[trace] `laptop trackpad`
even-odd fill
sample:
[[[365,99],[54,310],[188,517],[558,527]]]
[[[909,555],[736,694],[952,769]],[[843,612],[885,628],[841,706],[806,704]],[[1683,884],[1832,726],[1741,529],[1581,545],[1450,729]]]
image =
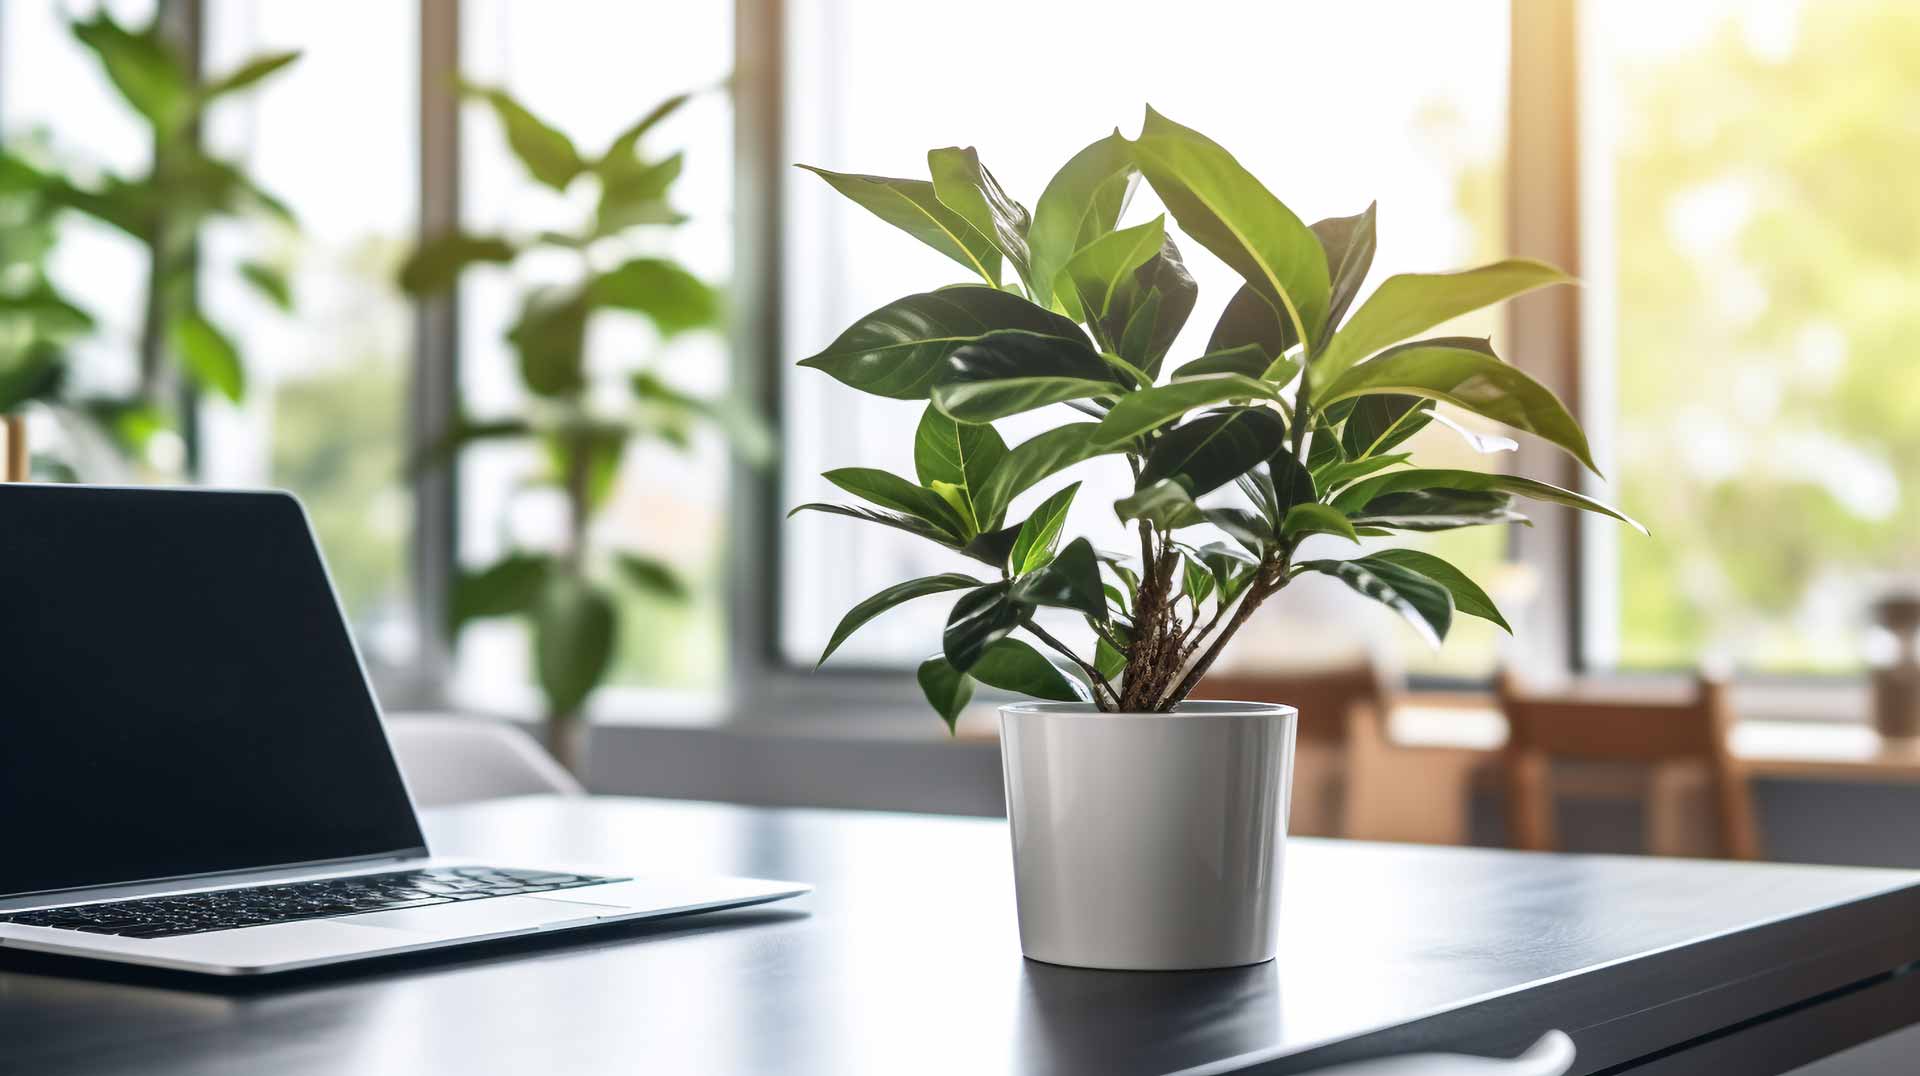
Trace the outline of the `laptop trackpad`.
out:
[[[443,937],[470,937],[532,931],[588,922],[631,910],[626,905],[598,904],[533,896],[503,896],[493,898],[344,917],[340,922],[356,926],[382,927]]]

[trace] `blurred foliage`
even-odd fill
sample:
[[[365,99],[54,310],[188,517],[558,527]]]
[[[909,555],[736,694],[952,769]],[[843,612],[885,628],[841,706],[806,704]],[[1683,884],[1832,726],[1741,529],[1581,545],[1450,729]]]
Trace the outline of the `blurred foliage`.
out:
[[[1741,31],[1737,7],[1709,41],[1623,74],[1625,124],[1613,167],[1617,180],[1619,475],[1625,507],[1647,522],[1660,541],[1622,543],[1621,661],[1629,665],[1685,665],[1705,647],[1728,647],[1753,664],[1784,672],[1855,665],[1859,654],[1851,633],[1835,632],[1881,587],[1920,568],[1920,364],[1920,205],[1909,176],[1920,161],[1920,126],[1910,122],[1920,97],[1920,22],[1904,2],[1856,0],[1803,6],[1791,52],[1762,54]]]
[[[139,381],[123,394],[60,402],[94,421],[127,455],[140,459],[152,434],[181,426],[183,381],[238,403],[246,392],[246,365],[231,336],[198,305],[195,283],[198,239],[210,222],[260,216],[293,228],[293,213],[232,162],[209,153],[200,143],[200,129],[209,109],[252,90],[296,61],[297,52],[262,54],[211,80],[197,82],[182,52],[154,22],[137,29],[123,27],[102,11],[69,25],[74,38],[92,54],[125,104],[139,115],[152,139],[149,166],[142,176],[120,176],[86,164],[67,144],[48,150],[14,138],[0,149],[0,198],[23,203],[19,210],[0,209],[0,250],[6,251],[10,287],[16,250],[37,250],[40,257],[60,233],[46,224],[69,212],[94,219],[139,245],[151,264],[137,348]],[[266,302],[283,310],[291,305],[290,289],[281,271],[263,263],[247,263],[240,272]],[[19,396],[17,356],[0,353],[0,392]],[[68,319],[80,310],[46,291],[42,275],[39,305],[60,302]],[[28,370],[42,400],[56,395],[44,374]],[[92,327],[88,319],[67,326],[72,333]],[[19,402],[0,398],[0,408]]]

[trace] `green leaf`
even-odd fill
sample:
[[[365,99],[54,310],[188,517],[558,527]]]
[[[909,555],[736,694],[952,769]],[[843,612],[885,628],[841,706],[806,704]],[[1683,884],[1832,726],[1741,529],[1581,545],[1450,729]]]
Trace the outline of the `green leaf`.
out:
[[[951,352],[943,380],[933,388],[932,401],[944,412],[962,422],[982,423],[1065,400],[1119,395],[1121,389],[1110,366],[1080,340],[1019,330],[1002,330],[983,335]]]
[[[1236,347],[1210,352],[1175,369],[1170,376],[1174,381],[1232,373],[1255,379],[1262,378],[1270,363],[1262,348],[1255,344],[1244,344]]]
[[[1410,395],[1386,394],[1366,396],[1357,399],[1342,428],[1340,440],[1344,453],[1349,460],[1357,460],[1388,451],[1422,429],[1431,419],[1436,405],[1432,400]]]
[[[466,268],[479,263],[506,264],[518,254],[517,248],[501,237],[451,233],[429,239],[413,252],[403,264],[398,279],[401,289],[412,295],[434,294],[448,289]]]
[[[26,290],[13,293],[0,293],[0,318],[19,318],[30,322],[36,334],[60,335],[86,332],[94,327],[95,321],[90,314],[67,299],[46,282],[38,282]]]
[[[1127,665],[1127,657],[1104,638],[1096,636],[1093,664],[1098,672],[1109,681],[1113,681],[1122,675]]]
[[[1235,399],[1278,399],[1273,385],[1237,374],[1220,375],[1182,380],[1124,395],[1102,420],[1094,434],[1094,442],[1105,449],[1119,446],[1198,407]]]
[[[252,285],[261,296],[283,311],[291,312],[294,304],[289,282],[284,274],[276,268],[257,261],[248,261],[241,264],[239,271],[242,278]]]
[[[1236,507],[1201,508],[1202,519],[1220,529],[1239,542],[1256,556],[1264,556],[1272,543],[1271,531],[1262,518],[1254,513]]]
[[[1327,260],[1316,235],[1221,147],[1197,132],[1173,122],[1148,108],[1141,137],[1132,144],[1136,162],[1183,230],[1227,263],[1291,321],[1296,337],[1310,342],[1318,338],[1328,311],[1329,287]]]
[[[1436,489],[1499,492],[1565,506],[1614,518],[1645,534],[1645,527],[1613,507],[1589,497],[1551,484],[1513,475],[1450,469],[1413,469],[1378,475],[1356,483],[1335,499],[1335,506],[1350,513],[1385,495],[1405,491]]]
[[[1040,481],[1074,464],[1104,453],[1093,446],[1092,435],[1098,424],[1087,422],[1066,424],[1047,431],[1007,451],[984,481],[973,490],[976,513],[998,522],[1014,498]],[[961,429],[980,429],[989,427],[961,425]]]
[[[1357,542],[1358,538],[1353,525],[1343,514],[1327,505],[1315,503],[1299,503],[1288,509],[1279,529],[1283,538],[1297,538],[1316,533],[1332,534]]]
[[[129,104],[163,134],[171,134],[186,122],[192,111],[192,88],[185,66],[152,28],[136,33],[124,29],[103,12],[91,19],[71,24],[72,35],[97,56],[110,81]]]
[[[643,162],[630,158],[620,165],[604,160],[593,167],[600,180],[600,197],[595,209],[594,222],[588,241],[616,234],[629,228],[646,225],[671,225],[684,222],[685,216],[673,208],[667,198],[669,189],[680,176],[684,166],[684,154],[676,153],[661,161]]]
[[[973,680],[952,666],[943,655],[936,655],[925,660],[918,668],[916,678],[926,698],[952,732],[958,718],[971,700],[973,692]]]
[[[962,346],[996,329],[1020,329],[1086,343],[1085,335],[1072,322],[1019,297],[993,288],[975,285],[942,289],[898,299],[856,321],[825,350],[798,364],[820,369],[851,387],[874,394],[898,399],[927,399],[934,384],[944,375],[948,358]]]
[[[1363,508],[1348,514],[1358,531],[1385,528],[1419,531],[1434,531],[1493,524],[1527,522],[1526,517],[1510,509],[1511,497],[1503,493],[1444,489],[1432,489],[1383,494],[1368,501]]]
[[[918,517],[901,513],[870,509],[862,506],[836,505],[816,502],[799,505],[788,512],[789,518],[798,512],[810,510],[850,517],[902,530],[952,549],[960,550],[963,546],[955,537],[941,528]]]
[[[1372,456],[1365,459],[1334,463],[1313,472],[1317,487],[1324,491],[1331,491],[1360,478],[1404,463],[1411,458],[1411,452]]]
[[[1255,347],[1271,362],[1279,359],[1299,342],[1290,322],[1261,291],[1251,284],[1243,284],[1230,299],[1214,329],[1207,346],[1208,353],[1225,352],[1247,347]]]
[[[520,614],[532,608],[544,585],[552,559],[540,554],[510,554],[480,572],[460,572],[455,579],[449,605],[449,630],[456,635],[469,620]]]
[[[882,507],[928,521],[948,534],[956,541],[964,541],[972,536],[974,529],[937,493],[886,471],[868,468],[841,468],[824,472],[822,476],[842,489]]]
[[[574,716],[603,679],[611,665],[617,629],[617,609],[612,599],[600,589],[567,573],[550,573],[539,595],[534,620],[535,661],[539,682],[554,716]]]
[[[1322,246],[1329,269],[1330,297],[1326,323],[1330,328],[1337,327],[1357,293],[1370,269],[1376,250],[1376,203],[1371,203],[1360,215],[1324,219],[1311,226]]]
[[[1316,402],[1322,409],[1343,400],[1384,393],[1410,394],[1444,402],[1538,436],[1568,452],[1598,475],[1586,438],[1576,420],[1550,391],[1521,371],[1499,360],[1478,339],[1442,338],[1398,347],[1358,366],[1327,386]]]
[[[1195,498],[1225,484],[1282,449],[1286,436],[1286,425],[1277,412],[1263,407],[1230,409],[1201,415],[1165,433],[1157,440],[1147,456],[1136,485],[1142,488],[1162,479],[1176,480]]]
[[[0,414],[11,412],[31,401],[52,398],[62,386],[66,368],[64,359],[56,349],[44,344],[30,347],[10,361],[0,361]]]
[[[300,58],[300,51],[294,50],[257,55],[229,73],[211,81],[199,91],[202,100],[210,100],[246,89],[262,81]]]
[[[1042,502],[1021,526],[1010,554],[1007,568],[1015,576],[1024,575],[1044,565],[1052,559],[1069,509],[1080,485],[1077,481]]]
[[[964,672],[970,670],[992,644],[1004,638],[1031,612],[1031,608],[1015,601],[1011,595],[1012,581],[1001,581],[969,591],[955,603],[943,635],[943,654],[956,669]]]
[[[1075,252],[1113,230],[1137,179],[1128,142],[1117,131],[1081,150],[1055,174],[1036,203],[1028,233],[1034,301],[1046,305],[1053,300],[1054,280]],[[1070,294],[1059,296],[1062,307],[1075,319],[1081,316],[1077,301]]]
[[[1310,470],[1283,448],[1268,459],[1266,465],[1274,493],[1276,515],[1282,516],[1295,505],[1316,502],[1320,497]]]
[[[1443,586],[1450,592],[1457,612],[1486,619],[1511,635],[1512,629],[1484,590],[1451,563],[1425,552],[1409,549],[1393,549],[1373,553],[1366,559],[1376,563],[1390,563],[1420,574]]]
[[[502,89],[466,85],[463,92],[483,100],[491,107],[502,127],[510,149],[536,181],[557,191],[563,191],[586,167],[571,140],[564,134],[538,118]]]
[[[169,324],[169,339],[184,368],[196,383],[219,393],[233,403],[239,403],[244,398],[246,385],[245,373],[238,351],[226,335],[197,311],[188,311],[175,316]]]
[[[1452,430],[1476,452],[1483,455],[1488,455],[1518,450],[1518,443],[1512,439],[1500,435],[1483,433],[1469,428],[1455,419],[1436,410],[1433,415],[1433,421]]]
[[[1115,502],[1115,512],[1123,522],[1142,518],[1160,530],[1170,530],[1208,522],[1207,518],[1195,503],[1184,487],[1172,480],[1162,480]]]
[[[650,372],[640,371],[631,376],[630,383],[637,399],[686,411],[712,421],[731,442],[743,461],[757,466],[771,459],[774,451],[772,435],[760,418],[736,399],[711,400],[691,395],[669,385]]]
[[[1160,250],[1134,273],[1134,285],[1127,293],[1122,306],[1111,312],[1113,326],[1119,327],[1117,344],[1123,355],[1147,373],[1150,381],[1157,379],[1164,357],[1183,328],[1197,300],[1198,287],[1171,237],[1163,239]]]
[[[1402,615],[1432,646],[1438,648],[1450,628],[1454,601],[1448,589],[1421,573],[1392,562],[1370,557],[1347,561],[1317,560],[1298,565],[1295,569],[1316,571],[1339,579],[1360,594],[1386,605]]]
[[[688,330],[713,326],[718,320],[720,312],[719,298],[711,287],[674,262],[657,258],[635,258],[591,279],[587,285],[587,298],[590,305],[628,310],[646,315],[664,335],[669,336]]]
[[[628,581],[644,592],[678,602],[686,601],[690,595],[690,588],[675,569],[660,559],[624,552],[615,554],[615,563]]]
[[[1197,552],[1201,562],[1213,575],[1224,600],[1230,601],[1237,592],[1235,583],[1246,570],[1257,566],[1257,560],[1240,549],[1222,542],[1213,542],[1201,547]]]
[[[1004,440],[992,426],[987,424],[961,424],[929,405],[924,411],[915,435],[914,454],[916,474],[921,484],[931,488],[937,483],[949,484],[961,490],[965,507],[962,513],[973,523],[976,530],[996,527],[1000,521],[998,516],[980,508],[976,493],[1008,453]]]
[[[994,288],[999,286],[1001,255],[990,239],[960,215],[940,202],[932,182],[836,172],[806,165],[799,166],[821,177],[843,195],[974,272]]]
[[[985,585],[981,580],[960,573],[946,573],[906,581],[886,588],[859,603],[842,618],[817,662],[816,667],[824,663],[841,644],[861,627],[882,613],[908,601],[933,594]]]
[[[1212,594],[1218,584],[1218,580],[1206,564],[1198,560],[1182,556],[1181,561],[1183,568],[1181,593],[1192,600],[1196,608]]]
[[[1097,556],[1086,538],[1076,538],[1043,566],[1014,581],[1011,595],[1013,602],[1026,607],[1040,605],[1072,609],[1102,621],[1108,616]]]
[[[1032,646],[1018,639],[1006,638],[990,646],[967,674],[983,684],[1029,697],[1054,701],[1081,702],[1090,701],[1090,694],[1081,682],[1068,675]]]
[[[1023,282],[1031,282],[1027,234],[1032,220],[1026,208],[1007,195],[990,171],[982,165],[975,148],[949,148],[929,151],[928,162],[935,195],[942,205],[956,213],[993,244],[1013,266]]]
[[[527,387],[537,395],[552,397],[565,396],[582,391],[586,386],[583,361],[586,321],[591,307],[580,294],[560,295],[537,291],[527,297],[518,321],[508,330],[508,341],[517,350],[521,375]]]
[[[685,105],[692,95],[682,93],[669,97],[658,104],[614,139],[595,168],[602,169],[609,167],[619,168],[632,158],[641,140],[651,129]]]
[[[1134,273],[1158,253],[1165,238],[1163,215],[1138,226],[1110,232],[1077,251],[1069,259],[1054,282],[1056,292],[1073,291],[1085,321],[1105,326],[1111,313],[1121,306],[1134,286]],[[1119,333],[1108,330],[1109,342]]]
[[[1399,274],[1385,280],[1327,345],[1315,363],[1315,380],[1329,385],[1371,354],[1460,316],[1538,288],[1572,281],[1571,277],[1551,265],[1528,259],[1511,259],[1466,271],[1440,274]]]

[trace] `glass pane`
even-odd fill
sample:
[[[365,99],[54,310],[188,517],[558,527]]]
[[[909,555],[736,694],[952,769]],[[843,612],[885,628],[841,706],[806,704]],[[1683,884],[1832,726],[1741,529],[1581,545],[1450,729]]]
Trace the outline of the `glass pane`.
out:
[[[967,19],[936,19],[923,7],[874,0],[809,0],[791,5],[789,152],[794,160],[843,171],[924,178],[929,147],[973,144],[1009,192],[1029,206],[1067,157],[1115,127],[1137,133],[1144,102],[1221,142],[1305,220],[1356,213],[1377,198],[1380,241],[1371,282],[1398,271],[1443,270],[1502,255],[1508,23],[1507,3],[1280,5],[1197,2],[1169,20],[1164,7],[1131,0],[1106,4],[1089,20],[1086,7],[990,0],[969,7]],[[836,195],[811,176],[789,180],[786,333],[792,360],[822,348],[853,319],[901,295],[960,281],[959,268]],[[805,513],[781,525],[783,576],[781,638],[786,659],[811,666],[844,610],[885,585],[919,574],[979,568],[924,542],[845,519]],[[817,475],[826,468],[860,465],[911,474],[911,436],[924,404],[868,398],[812,370],[788,370],[786,377],[785,505],[845,498]],[[1380,645],[1419,670],[1485,670],[1493,660],[1494,635],[1470,622],[1438,657],[1390,618],[1329,580],[1293,586],[1249,627],[1240,654],[1248,660],[1310,658],[1315,647]],[[947,603],[928,601],[901,606],[845,644],[835,664],[898,667],[935,651]],[[1069,525],[1109,550],[1132,549],[1109,507],[1131,487],[1123,466],[1110,458],[1083,465],[1067,476],[1084,480]],[[1239,279],[1183,236],[1182,251],[1200,286],[1200,301],[1169,361],[1197,357]],[[1448,535],[1431,546],[1481,576],[1505,556],[1504,533],[1484,530]],[[938,35],[941,54],[1004,58],[1005,75],[983,84],[926,61],[928,35]],[[1067,42],[1088,63],[1036,61],[1006,39],[1005,27],[1018,25],[1020,42]],[[1440,429],[1421,442],[1430,463],[1451,466],[1464,450],[1458,437]],[[1014,444],[1058,419],[1046,411],[997,424]],[[1344,48],[1282,48],[1277,42],[1350,42],[1365,40],[1364,75]],[[1161,209],[1143,185],[1127,221],[1147,221]],[[1483,335],[1501,328],[1492,316],[1448,328]],[[1012,518],[1064,483],[1051,481],[1016,503]]]
[[[674,229],[641,229],[611,251],[603,245],[583,255],[521,258],[509,269],[476,271],[463,276],[461,340],[464,407],[478,420],[528,415],[532,407],[505,335],[531,288],[578,281],[585,262],[603,269],[633,255],[671,256],[705,281],[725,281],[731,263],[731,105],[720,88],[732,67],[731,5],[632,5],[476,0],[463,9],[466,77],[505,88],[534,113],[567,135],[583,154],[594,156],[656,103],[678,92],[696,92],[692,102],[654,129],[644,144],[650,156],[685,151],[685,168],[673,189],[673,203],[689,221]],[[612,490],[599,510],[591,544],[604,554],[628,550],[666,560],[689,583],[693,597],[681,603],[642,595],[601,563],[601,575],[623,605],[613,687],[597,703],[604,713],[709,711],[717,706],[725,661],[723,564],[729,460],[725,445],[703,428],[685,452],[646,436],[629,442]],[[472,447],[462,458],[460,556],[469,567],[482,567],[514,549],[554,549],[562,540],[567,512],[557,489],[528,483],[545,475],[548,461],[531,445],[505,444]],[[463,114],[463,211],[469,231],[527,237],[547,229],[578,230],[594,210],[591,182],[576,183],[564,197],[535,183],[509,149],[492,112],[475,103]],[[700,331],[663,342],[641,316],[602,311],[593,316],[587,341],[589,373],[611,411],[627,406],[626,374],[645,368],[690,394],[718,396],[726,390],[728,354],[720,334]],[[527,635],[519,621],[475,623],[461,637],[458,697],[494,708],[537,709]],[[646,698],[623,697],[622,687],[649,689]]]
[[[1676,5],[1640,1],[1588,5],[1587,266],[1589,400],[1597,427],[1612,427],[1613,468],[1624,505],[1651,527],[1652,540],[1594,527],[1587,594],[1588,659],[1599,666],[1683,666],[1708,652],[1765,672],[1840,672],[1859,666],[1865,606],[1888,587],[1913,584],[1920,490],[1920,392],[1913,357],[1920,275],[1920,209],[1907,178],[1920,158],[1920,129],[1905,121],[1920,90],[1920,18],[1900,0],[1813,4],[1717,2]]]

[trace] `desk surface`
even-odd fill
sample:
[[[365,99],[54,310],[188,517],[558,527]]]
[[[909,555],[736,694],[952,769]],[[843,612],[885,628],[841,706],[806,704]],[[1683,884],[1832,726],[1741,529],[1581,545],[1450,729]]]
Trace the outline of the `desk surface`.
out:
[[[1295,840],[1289,850],[1281,960],[1261,967],[1204,973],[1095,973],[1024,962],[1018,952],[1004,824],[988,821],[629,800],[533,798],[427,812],[434,850],[512,865],[546,858],[624,863],[659,873],[726,872],[810,880],[820,891],[802,901],[649,925],[634,925],[234,984],[22,953],[0,953],[0,1070],[40,1073],[228,1074],[649,1072],[714,1074],[1295,1072],[1345,1058],[1433,1046],[1509,1051],[1549,1026],[1566,1027],[1582,1047],[1581,1072],[1592,1072],[1879,975],[1920,956],[1920,876],[1909,872],[1512,853]]]

